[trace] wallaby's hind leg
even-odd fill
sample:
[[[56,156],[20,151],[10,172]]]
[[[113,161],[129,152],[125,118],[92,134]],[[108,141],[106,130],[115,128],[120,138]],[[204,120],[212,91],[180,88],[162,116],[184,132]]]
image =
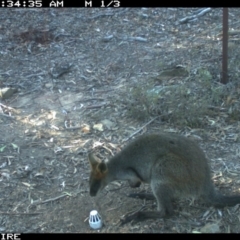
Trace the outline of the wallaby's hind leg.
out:
[[[172,203],[173,197],[171,189],[166,185],[168,184],[151,184],[152,190],[155,197],[157,201],[158,209],[158,211],[151,212],[149,211],[141,211],[125,216],[125,218],[121,220],[121,225],[122,225],[133,220],[134,221],[142,221],[148,219],[156,219],[165,217],[168,215],[172,215],[173,213],[173,208]],[[150,194],[148,194],[148,196],[153,196]],[[143,192],[142,195],[146,195]],[[137,193],[136,196],[138,195]]]
[[[172,215],[173,213],[173,204],[172,206],[173,196],[172,191],[170,187],[166,184],[159,184],[151,183],[151,187],[154,195],[157,201],[157,210],[161,212],[162,212],[162,216],[168,215]]]
[[[166,212],[166,214],[170,214],[170,216],[173,212],[172,203],[173,198],[172,195],[170,188],[166,185],[162,184],[161,185],[157,185],[157,187],[154,187],[152,183],[152,188],[153,194],[151,193],[132,193],[127,195],[128,197],[135,198],[143,199],[148,200],[152,200],[156,199],[157,201],[158,207],[158,211],[163,210],[167,211]]]

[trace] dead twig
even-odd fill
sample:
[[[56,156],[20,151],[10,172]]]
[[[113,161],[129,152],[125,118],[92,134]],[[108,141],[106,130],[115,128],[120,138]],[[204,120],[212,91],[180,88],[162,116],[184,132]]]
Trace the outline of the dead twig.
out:
[[[226,111],[226,108],[217,107],[213,106],[208,106],[208,109],[222,111]]]
[[[22,212],[16,213],[4,212],[0,212],[0,214],[7,215],[33,215],[42,214],[42,212],[30,213],[26,213]]]
[[[186,17],[179,20],[179,22],[180,24],[194,21],[198,19],[198,17],[202,16],[208,12],[209,12],[213,9],[209,8],[204,8],[202,9],[201,9],[191,16]]]
[[[65,129],[68,130],[74,130],[79,129],[83,126],[70,127],[66,127],[65,125]]]
[[[120,206],[116,207],[114,207],[106,210],[106,212],[109,212],[120,208]]]
[[[158,116],[152,119],[148,122],[145,124],[139,129],[133,133],[127,138],[123,139],[122,143],[123,142],[125,142],[132,138],[132,137],[141,131],[148,125],[150,124],[159,117],[161,116]]]
[[[22,96],[33,92],[37,90],[41,90],[41,87],[39,86],[35,88],[34,89],[23,93],[19,93],[20,96]]]
[[[110,152],[111,155],[114,156],[113,152],[111,151],[112,150],[103,145],[102,148],[106,149],[109,153]]]
[[[103,104],[99,104],[86,106],[84,108],[88,109],[95,108],[100,108],[100,107],[108,105],[108,103],[101,103]]]
[[[43,201],[41,200],[34,201],[32,204],[35,205],[42,204],[50,202],[55,201],[66,196],[71,196],[71,194],[65,193],[65,194],[58,196],[57,197],[48,199]]]
[[[32,202],[32,205],[35,205],[42,204],[50,202],[55,201],[66,196],[72,196],[74,195],[70,193],[65,193],[61,195],[54,198],[51,198],[43,201],[41,200],[37,200]],[[78,191],[75,193],[74,194],[75,195],[79,193],[83,192],[85,191],[80,190],[82,191]]]
[[[7,106],[1,103],[0,102],[0,106],[1,106],[7,109],[12,110],[16,110],[14,108],[10,107]]]
[[[8,118],[15,119],[15,117],[11,116],[6,114],[0,113],[0,116],[3,116]]]
[[[36,76],[40,76],[47,75],[47,72],[41,72],[39,73],[31,74],[27,76],[24,77],[28,78],[35,77]]]
[[[127,9],[124,10],[120,12],[115,13],[117,12],[110,12],[100,13],[95,15],[91,17],[86,18],[91,20],[94,19],[101,17],[112,16],[113,16],[117,14],[121,14],[126,12],[127,11],[129,10]]]
[[[65,121],[64,123],[65,129],[69,130],[73,130],[77,129],[82,128],[82,126],[78,126],[68,127],[67,124],[68,121]]]

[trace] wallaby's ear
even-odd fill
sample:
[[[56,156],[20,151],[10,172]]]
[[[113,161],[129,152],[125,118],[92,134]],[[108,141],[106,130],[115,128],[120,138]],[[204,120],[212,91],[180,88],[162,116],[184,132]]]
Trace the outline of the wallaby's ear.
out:
[[[96,157],[93,153],[89,153],[88,155],[88,159],[92,169],[96,169],[97,165],[102,161],[100,159]]]
[[[91,152],[88,156],[88,159],[92,169],[92,171],[98,172],[98,174],[102,174],[106,173],[107,169],[107,166],[105,162],[98,158],[92,153]]]

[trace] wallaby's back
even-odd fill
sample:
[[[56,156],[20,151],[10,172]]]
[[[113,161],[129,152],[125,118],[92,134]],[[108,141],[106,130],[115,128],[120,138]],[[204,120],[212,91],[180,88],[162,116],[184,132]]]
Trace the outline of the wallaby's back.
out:
[[[153,182],[165,182],[170,184],[175,190],[176,188],[175,194],[181,196],[181,192],[192,195],[201,194],[209,187],[206,185],[210,183],[210,173],[207,159],[206,159],[205,155],[195,142],[185,137],[173,134],[166,134],[154,134],[144,135],[138,138],[128,145],[119,153],[110,160],[112,162],[112,166],[124,169],[130,168],[134,169],[142,181],[148,183]]]

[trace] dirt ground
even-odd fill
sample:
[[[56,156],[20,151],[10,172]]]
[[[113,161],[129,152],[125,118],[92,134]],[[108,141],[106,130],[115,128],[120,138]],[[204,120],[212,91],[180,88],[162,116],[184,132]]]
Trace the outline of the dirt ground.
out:
[[[239,99],[240,92],[239,77],[239,31],[229,37],[229,61],[230,83],[220,87],[221,57],[222,9],[214,9],[194,21],[180,24],[179,20],[194,13],[195,9],[185,8],[87,9],[80,8],[66,9],[0,9],[0,88],[10,87],[17,90],[12,96],[1,99],[0,132],[0,169],[1,191],[0,200],[0,232],[47,233],[89,233],[93,232],[110,233],[142,233],[240,232],[240,210],[239,205],[222,209],[208,208],[200,202],[189,199],[177,201],[175,215],[169,219],[149,220],[138,223],[130,223],[120,226],[120,218],[126,214],[144,207],[148,209],[156,210],[156,202],[128,198],[126,194],[143,190],[150,191],[149,186],[141,185],[140,189],[131,189],[126,182],[113,182],[94,199],[89,196],[88,178],[90,170],[86,154],[93,150],[101,159],[106,159],[118,152],[132,139],[146,132],[173,132],[194,138],[210,158],[214,184],[224,194],[240,194]],[[159,104],[148,114],[141,117],[147,105],[142,104],[144,93],[134,95],[134,89],[145,85],[153,80],[153,87],[165,87],[164,94],[160,93],[157,98]],[[207,88],[212,90],[211,114],[206,112],[189,124],[189,117],[199,113],[199,106],[186,108],[184,100],[177,100],[178,89],[188,89],[182,99],[193,95],[192,104],[202,104],[201,100],[209,98]],[[88,222],[89,212],[96,208],[103,218],[104,226],[98,231],[90,229]],[[232,8],[229,15],[230,29],[240,29],[240,10]],[[163,77],[162,71],[178,67],[186,70],[188,74]],[[185,115],[180,111],[175,117],[171,107],[175,109],[185,109]],[[215,93],[219,88],[223,89],[224,94]],[[176,90],[174,94],[169,87],[174,86]],[[170,104],[168,109],[163,108]]]

